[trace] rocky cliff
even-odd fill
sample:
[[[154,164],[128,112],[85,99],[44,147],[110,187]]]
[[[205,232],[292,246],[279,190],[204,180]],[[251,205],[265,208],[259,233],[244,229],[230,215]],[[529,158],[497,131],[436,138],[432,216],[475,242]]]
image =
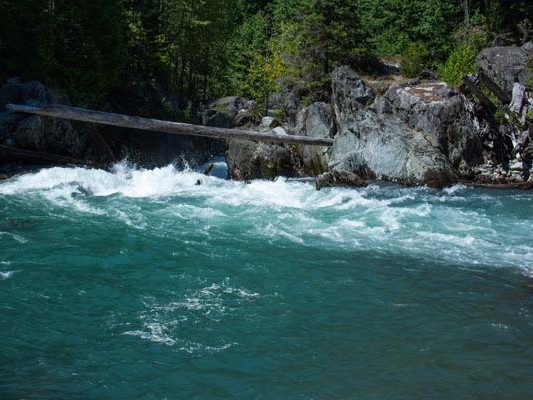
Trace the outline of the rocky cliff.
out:
[[[343,66],[333,71],[331,104],[314,103],[298,112],[294,134],[335,138],[333,148],[297,146],[292,147],[249,144],[238,149],[230,143],[228,155],[230,175],[239,179],[268,178],[281,170],[291,175],[314,176],[330,171],[353,173],[363,179],[382,179],[409,185],[421,184],[437,187],[446,186],[464,177],[470,177],[473,173],[472,168],[482,162],[482,146],[475,120],[463,95],[439,82],[424,83],[408,86],[393,85],[381,94],[377,94],[351,67]],[[242,168],[242,163],[255,159],[269,165],[268,174],[260,173],[261,168]]]
[[[530,100],[525,94],[516,101],[514,93],[531,75],[531,45],[520,48],[501,48],[487,49],[478,56],[480,68],[504,90],[510,103],[500,104],[500,118],[491,110],[487,110],[465,91],[448,87],[444,82],[420,79],[402,84],[391,84],[377,91],[348,66],[341,66],[333,72],[331,82],[331,99],[329,103],[318,102],[302,109],[296,114],[295,129],[286,128],[289,134],[335,138],[333,148],[249,144],[237,146],[229,144],[228,158],[230,175],[237,179],[271,178],[281,172],[288,176],[315,176],[328,172],[327,183],[333,177],[342,175],[344,184],[350,180],[359,185],[361,180],[381,179],[408,185],[427,185],[433,187],[442,187],[457,182],[514,183],[529,179],[533,146],[531,138]],[[346,174],[353,174],[360,179],[346,179]],[[251,163],[268,167],[251,167]],[[512,112],[514,106],[519,112]]]

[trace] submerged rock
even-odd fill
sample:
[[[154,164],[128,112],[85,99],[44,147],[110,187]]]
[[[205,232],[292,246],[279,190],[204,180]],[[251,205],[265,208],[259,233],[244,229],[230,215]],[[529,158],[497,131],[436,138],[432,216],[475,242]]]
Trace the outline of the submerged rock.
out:
[[[357,175],[353,173],[344,171],[331,171],[321,175],[317,177],[316,182],[316,189],[319,190],[330,187],[364,187],[368,186],[368,183]]]

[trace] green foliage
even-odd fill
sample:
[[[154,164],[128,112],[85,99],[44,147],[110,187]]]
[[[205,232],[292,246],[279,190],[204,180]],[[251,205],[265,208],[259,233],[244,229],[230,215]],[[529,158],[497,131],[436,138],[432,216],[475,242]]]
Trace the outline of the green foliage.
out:
[[[251,59],[245,80],[240,88],[240,94],[255,99],[260,110],[266,111],[269,95],[277,90],[278,86],[276,82],[277,78],[283,74],[284,66],[278,54],[274,53],[270,56],[266,56],[256,53],[249,54]]]
[[[331,72],[336,66],[345,63],[351,63],[359,56],[367,52],[366,36],[364,35],[360,18],[359,1],[355,0],[290,0],[291,8],[287,7],[287,1],[277,0],[275,4],[274,16],[279,25],[274,29],[275,33],[271,41],[271,47],[279,53],[286,66],[286,74],[282,79],[287,86],[305,86],[314,91],[321,91]]]
[[[476,12],[472,18],[469,26],[462,26],[454,33],[452,42],[456,45],[450,56],[451,56],[458,51],[463,54],[457,54],[457,56],[461,56],[466,59],[470,57],[469,53],[472,53],[474,58],[482,49],[491,45],[490,40],[491,35],[487,18],[478,12]]]
[[[391,0],[361,0],[361,15],[366,34],[369,38],[370,47],[377,55],[386,57],[395,56],[403,56],[406,48],[414,43],[421,42],[425,44],[429,52],[428,57],[432,63],[443,59],[450,50],[450,37],[460,23],[461,9],[458,1],[438,0],[413,0],[409,1]]]
[[[451,53],[448,59],[441,69],[440,74],[441,79],[442,79],[449,84],[456,87],[460,85],[463,77],[465,75],[475,72],[475,63],[476,53],[472,47],[466,44],[461,44]]]
[[[119,83],[120,74],[125,62],[125,43],[121,4],[121,0],[80,0],[77,7],[73,7],[65,0],[48,1],[36,0],[2,0],[3,22],[0,26],[0,46],[0,58],[7,62],[0,67],[0,77],[20,76],[24,79],[38,79],[60,88],[67,92],[75,102],[81,105],[88,105],[100,103],[107,92]]]
[[[526,85],[529,87],[529,90],[533,90],[533,69],[530,65],[528,68],[528,73]]]
[[[526,115],[525,117],[527,122],[529,123],[533,123],[533,110],[530,110]]]
[[[500,125],[508,125],[509,123],[509,121],[507,117],[507,111],[504,109],[500,107],[501,108],[498,108],[494,114],[494,120]]]
[[[403,57],[402,70],[406,76],[416,76],[425,68],[434,68],[442,64],[441,73],[447,81],[456,85],[459,75],[471,71],[472,54],[490,43],[495,35],[504,33],[518,44],[529,34],[521,21],[533,12],[533,3],[522,0],[470,0],[466,2],[441,0],[99,0],[0,0],[2,19],[0,26],[0,79],[19,76],[26,80],[36,79],[67,92],[77,105],[103,105],[115,88],[127,85],[129,80],[154,80],[184,112],[189,102],[198,104],[210,98],[233,94],[252,96],[263,106],[270,92],[297,86],[307,89],[312,100],[328,97],[329,74],[337,66],[345,63],[356,65],[367,55]]]
[[[421,42],[417,42],[409,45],[405,51],[403,59],[400,66],[401,74],[408,78],[414,78],[420,75],[424,70],[427,64],[429,52],[426,46]]]
[[[285,115],[284,110],[283,110],[278,109],[274,110],[274,117],[279,121],[283,121],[285,119]]]

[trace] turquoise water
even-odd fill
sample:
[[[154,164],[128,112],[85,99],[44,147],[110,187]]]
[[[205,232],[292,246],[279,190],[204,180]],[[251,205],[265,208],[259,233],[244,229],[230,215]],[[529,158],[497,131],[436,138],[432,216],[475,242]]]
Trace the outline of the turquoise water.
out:
[[[459,186],[444,191],[376,185],[361,190],[335,189],[316,192],[311,182],[280,179],[274,182],[256,181],[248,185],[168,168],[142,171],[120,164],[111,172],[73,168],[49,168],[0,183],[0,399],[527,399],[533,397],[533,290],[528,288],[533,274],[533,194],[524,192],[479,190]]]

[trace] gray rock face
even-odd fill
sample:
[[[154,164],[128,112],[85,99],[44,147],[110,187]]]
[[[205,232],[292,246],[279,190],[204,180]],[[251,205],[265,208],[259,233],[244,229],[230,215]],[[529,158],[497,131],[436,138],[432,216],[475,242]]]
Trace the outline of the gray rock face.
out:
[[[411,125],[402,119],[403,112],[413,108],[422,100],[416,96],[410,96],[396,89],[396,97],[388,95],[377,99],[371,88],[367,87],[356,72],[348,67],[344,66],[335,70],[332,76],[332,85],[333,91],[332,100],[338,129],[331,155],[330,167],[336,170],[352,172],[364,179],[380,178],[407,184],[424,184],[437,187],[445,186],[453,182],[455,177],[448,159],[441,150],[437,134],[431,130],[432,124],[426,120],[427,131],[421,130],[419,125],[423,125],[424,121],[412,121]],[[368,107],[372,101],[376,107]]]
[[[234,119],[234,127],[254,127],[260,124],[261,120],[260,115],[253,109],[250,110],[240,111]]]
[[[284,145],[276,145],[260,144],[248,141],[230,140],[228,144],[228,149],[226,155],[227,164],[230,178],[237,180],[270,179],[280,176],[292,177],[296,175],[290,151]]]
[[[525,86],[528,79],[528,65],[533,59],[533,50],[530,44],[527,44],[522,47],[495,47],[484,49],[478,56],[476,61],[478,65],[485,73],[489,77],[499,84],[510,96],[512,92],[514,83],[518,82]]]
[[[325,138],[334,138],[336,131],[335,120],[331,106],[325,103],[317,102],[303,109],[298,113],[295,134],[305,136]],[[302,175],[316,176],[326,172],[329,161],[329,152],[327,147],[313,146],[297,146],[296,155],[299,161],[299,170]]]
[[[239,124],[244,124],[249,121],[244,121],[247,112],[256,108],[255,102],[251,100],[236,96],[231,96],[219,99],[209,103],[207,109],[202,114],[202,119],[203,125],[226,128],[232,128],[236,126],[235,122]],[[239,121],[235,121],[236,118],[240,113],[240,117]]]
[[[261,123],[261,127],[265,129],[273,129],[281,126],[281,124],[276,118],[268,116],[264,117],[263,116]]]
[[[443,83],[435,83],[422,83],[414,87],[391,86],[382,100],[391,104],[391,113],[399,117],[408,128],[423,132],[426,137],[436,137],[440,150],[448,159],[455,170],[462,176],[469,176],[473,167],[483,162],[482,147],[475,116],[469,108],[469,104],[463,96],[457,91],[448,87]]]
[[[94,161],[105,161],[110,153],[99,137],[91,134],[91,128],[87,126],[83,127],[78,124],[65,120],[39,117],[4,111],[0,113],[0,144],[43,153],[62,155],[84,160],[89,152],[100,154],[101,158]],[[6,104],[11,103],[26,105],[43,106],[54,104],[70,105],[68,99],[47,89],[39,82],[20,83],[16,82],[10,82],[0,88],[0,111],[3,111]]]
[[[278,175],[292,176],[296,173],[301,176],[316,176],[328,172],[322,179],[325,186],[335,183],[358,186],[362,180],[382,179],[409,185],[447,186],[460,178],[468,178],[474,174],[475,167],[483,162],[483,149],[479,134],[480,128],[467,100],[458,92],[439,82],[418,82],[409,87],[392,86],[380,97],[347,65],[336,69],[332,75],[332,105],[318,102],[299,111],[296,120],[294,134],[317,137],[334,137],[334,147],[258,145],[239,142],[231,143],[228,153],[230,175],[238,179],[269,178]]]

